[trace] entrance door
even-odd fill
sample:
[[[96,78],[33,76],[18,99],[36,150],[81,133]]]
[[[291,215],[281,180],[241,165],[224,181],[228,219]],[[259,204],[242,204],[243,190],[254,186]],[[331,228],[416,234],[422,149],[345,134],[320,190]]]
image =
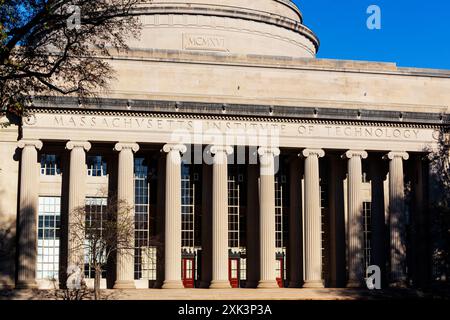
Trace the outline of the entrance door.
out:
[[[276,279],[279,287],[282,288],[284,285],[284,258],[278,258],[277,261],[277,270],[276,268],[277,277]]]
[[[194,288],[194,279],[195,269],[194,258],[183,258],[182,265],[182,274],[183,284],[185,288]]]
[[[229,261],[229,276],[230,284],[232,288],[239,288],[239,275],[240,271],[239,264],[239,258],[230,258]]]

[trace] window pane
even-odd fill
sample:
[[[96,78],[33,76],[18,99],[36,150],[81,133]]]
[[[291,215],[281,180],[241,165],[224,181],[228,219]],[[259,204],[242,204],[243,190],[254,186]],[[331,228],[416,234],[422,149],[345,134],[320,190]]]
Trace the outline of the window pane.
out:
[[[36,274],[37,279],[58,279],[59,263],[59,244],[60,226],[59,222],[60,218],[60,197],[40,197],[39,200],[38,225],[38,242]],[[58,220],[58,224],[54,222]]]

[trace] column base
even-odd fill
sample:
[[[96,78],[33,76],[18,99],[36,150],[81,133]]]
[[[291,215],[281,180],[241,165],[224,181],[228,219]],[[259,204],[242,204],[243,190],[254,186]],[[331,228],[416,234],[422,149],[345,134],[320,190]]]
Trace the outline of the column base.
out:
[[[117,280],[114,285],[113,288],[114,289],[136,289],[136,288],[135,284],[133,280]]]
[[[29,280],[25,281],[18,281],[15,286],[15,289],[19,290],[36,289],[38,288],[38,285],[36,281],[34,280]]]
[[[227,280],[212,280],[210,285],[209,288],[212,289],[231,289],[231,285],[229,281]]]
[[[259,289],[268,289],[279,288],[279,286],[276,280],[260,280],[257,287]]]
[[[184,286],[181,280],[165,280],[163,284],[162,289],[184,289]]]
[[[346,287],[349,288],[362,288],[363,286],[363,284],[359,281],[353,280],[349,280],[347,283]]]
[[[305,280],[304,284],[303,284],[302,288],[324,288],[324,285],[322,280]]]

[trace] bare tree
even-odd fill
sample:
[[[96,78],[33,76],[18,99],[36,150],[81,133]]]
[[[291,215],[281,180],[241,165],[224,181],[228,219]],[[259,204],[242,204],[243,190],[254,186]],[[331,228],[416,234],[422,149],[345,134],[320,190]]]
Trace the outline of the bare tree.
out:
[[[110,197],[105,204],[99,204],[100,208],[93,210],[92,211],[89,204],[83,207],[77,208],[71,213],[69,231],[69,237],[71,240],[71,249],[81,253],[85,256],[90,267],[95,270],[94,289],[94,296],[96,300],[100,298],[100,283],[102,274],[107,261],[116,253],[120,250],[120,254],[133,256],[134,248],[134,216],[130,213],[134,212],[134,208],[123,201]]]
[[[25,113],[26,106],[31,103],[33,95],[52,94],[74,94],[82,98],[93,94],[95,90],[106,88],[109,80],[114,77],[112,69],[105,59],[111,55],[112,50],[122,51],[129,49],[125,41],[131,37],[138,37],[140,29],[137,7],[140,2],[150,2],[150,0],[0,0],[0,113],[21,116]]]
[[[439,132],[438,147],[430,152],[431,168],[431,174],[434,181],[434,186],[436,189],[432,191],[433,198],[433,205],[431,215],[431,231],[433,244],[432,261],[435,280],[446,280],[448,285],[450,278],[450,127],[441,127]]]

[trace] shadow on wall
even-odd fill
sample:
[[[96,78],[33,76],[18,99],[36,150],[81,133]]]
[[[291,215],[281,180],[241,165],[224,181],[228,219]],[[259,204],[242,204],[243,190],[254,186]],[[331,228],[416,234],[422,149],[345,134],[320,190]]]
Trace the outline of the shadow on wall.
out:
[[[17,271],[16,267],[19,261],[18,254],[18,239],[16,236],[16,228],[21,230],[23,226],[19,225],[20,224],[12,219],[0,222],[0,298],[5,298],[13,299],[19,296],[18,290],[13,290],[13,288],[17,279]],[[28,262],[34,258],[30,253],[31,251],[23,252],[22,261]],[[26,263],[22,265],[26,269],[25,272],[34,272],[34,268],[28,268]],[[23,210],[26,212],[32,211],[34,209],[26,208]],[[34,248],[34,242],[28,244]],[[25,242],[23,245],[27,245]]]
[[[16,240],[15,236],[16,230],[15,222],[11,219],[0,223],[0,288],[7,288],[14,285],[15,273],[15,256]]]

